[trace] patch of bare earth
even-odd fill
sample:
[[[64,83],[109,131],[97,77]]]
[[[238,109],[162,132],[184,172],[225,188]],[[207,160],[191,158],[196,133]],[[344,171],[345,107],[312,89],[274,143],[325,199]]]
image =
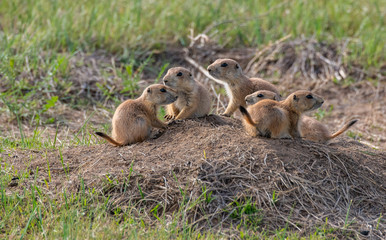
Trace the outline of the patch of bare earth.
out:
[[[272,230],[287,227],[306,235],[316,226],[325,224],[338,229],[345,229],[353,235],[360,236],[360,231],[370,231],[370,236],[381,239],[385,237],[385,223],[381,221],[376,231],[377,219],[385,214],[386,200],[386,152],[375,150],[348,138],[339,139],[328,145],[318,144],[303,140],[278,140],[262,138],[252,138],[243,132],[240,120],[213,115],[204,118],[188,120],[171,124],[166,132],[156,139],[151,139],[144,142],[119,148],[105,144],[86,147],[73,147],[61,150],[65,169],[63,169],[59,151],[41,152],[16,151],[2,153],[3,159],[17,169],[30,169],[32,174],[29,180],[22,182],[16,187],[7,187],[7,193],[17,191],[22,187],[28,187],[33,180],[33,173],[39,167],[39,177],[37,181],[45,188],[44,180],[48,181],[47,160],[49,163],[52,182],[48,183],[47,192],[79,191],[82,178],[87,189],[94,188],[98,191],[111,196],[112,208],[119,207],[124,209],[130,204],[136,204],[139,209],[145,209],[149,213],[158,203],[160,212],[165,211],[167,219],[171,219],[173,212],[184,204],[200,203],[186,210],[188,223],[203,229],[213,228],[226,231],[237,225],[245,216],[238,217],[235,201],[242,202],[252,200],[259,212],[253,214],[261,217],[261,221],[258,225],[260,230]],[[212,194],[209,200],[204,198],[203,189]],[[347,212],[350,225],[346,220]]]

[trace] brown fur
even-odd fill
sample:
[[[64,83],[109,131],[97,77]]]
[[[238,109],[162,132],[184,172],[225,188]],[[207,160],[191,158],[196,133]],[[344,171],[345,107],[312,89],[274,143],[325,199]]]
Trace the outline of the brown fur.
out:
[[[301,127],[300,128],[301,136],[308,140],[316,142],[325,143],[326,143],[334,138],[335,138],[343,133],[356,123],[359,120],[355,119],[348,122],[340,129],[336,132],[332,134],[331,134],[326,126],[320,122],[313,118],[307,116],[303,116],[302,119]]]
[[[230,116],[237,110],[238,106],[246,107],[245,101],[245,97],[250,94],[256,91],[261,90],[268,90],[274,92],[279,96],[280,96],[279,92],[275,86],[267,81],[259,78],[248,78],[243,72],[239,64],[235,61],[231,59],[217,59],[215,62],[208,66],[207,70],[214,78],[218,79],[219,83],[225,85],[226,90],[230,100],[226,110],[222,115],[226,116]]]
[[[300,133],[302,137],[308,140],[316,142],[325,143],[338,136],[343,133],[356,123],[357,121],[356,119],[352,120],[347,123],[339,130],[333,134],[331,134],[326,126],[320,122],[313,118],[306,116],[302,116],[301,120],[300,129]],[[270,91],[261,90],[249,95],[245,99],[247,105],[252,105],[264,99],[269,99],[276,100],[276,94]]]
[[[169,120],[173,119],[177,120],[204,116],[209,114],[212,104],[210,95],[208,90],[200,83],[194,80],[190,71],[184,68],[180,67],[175,67],[170,69],[169,69],[167,73],[163,79],[165,85],[175,89],[178,95],[178,99],[173,103],[167,106],[167,115],[164,117]]]
[[[293,93],[285,100],[279,102],[269,99],[265,99],[258,102],[253,105],[249,106],[247,111],[244,107],[240,106],[240,110],[243,114],[244,126],[249,135],[255,136],[259,135],[274,138],[297,138],[301,137],[299,129],[300,118],[302,113],[319,108],[324,102],[322,98],[315,94],[309,91],[300,90]]]
[[[139,98],[133,100],[131,99],[127,100],[119,105],[114,114],[112,121],[112,137],[100,132],[95,133],[116,146],[121,146],[143,141],[149,137],[151,132],[152,127],[164,129],[168,126],[157,118],[157,107],[160,105],[166,105],[174,102],[177,98],[177,93],[172,89],[166,86],[159,84],[154,84],[147,87]]]
[[[280,101],[280,95],[268,90],[260,90],[246,96],[245,99],[246,105],[252,105],[256,103],[261,100],[265,99],[269,99],[277,101]]]

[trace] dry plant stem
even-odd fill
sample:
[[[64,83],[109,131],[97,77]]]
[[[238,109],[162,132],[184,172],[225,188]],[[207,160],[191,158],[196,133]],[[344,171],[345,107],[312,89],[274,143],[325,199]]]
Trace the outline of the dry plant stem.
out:
[[[214,78],[207,72],[208,71],[204,68],[191,58],[185,54],[184,59],[196,68],[201,72],[208,78],[215,81],[218,80]]]

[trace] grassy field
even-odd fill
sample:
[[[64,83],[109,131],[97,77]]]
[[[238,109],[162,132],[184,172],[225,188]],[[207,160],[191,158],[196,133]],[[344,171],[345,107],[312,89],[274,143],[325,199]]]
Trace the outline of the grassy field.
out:
[[[21,66],[25,64],[25,57],[29,56],[30,66],[33,69],[42,64],[37,57],[44,53],[46,64],[57,59],[60,54],[72,54],[78,51],[92,52],[98,49],[103,49],[107,51],[122,54],[132,50],[161,49],[170,44],[188,45],[191,30],[194,34],[205,33],[214,41],[225,47],[258,46],[290,34],[294,37],[303,36],[315,36],[318,40],[337,41],[348,39],[351,52],[348,60],[353,60],[368,67],[379,65],[384,58],[385,20],[385,5],[383,1],[376,0],[366,1],[345,0],[337,2],[333,1],[270,1],[266,0],[252,1],[195,1],[194,4],[183,1],[126,1],[122,0],[102,1],[83,0],[77,1],[50,1],[46,0],[30,1],[15,0],[0,2],[1,56],[2,68],[13,59],[16,70],[20,71]]]
[[[344,57],[343,61],[369,71],[380,69],[385,63],[385,44],[386,34],[385,23],[386,5],[384,0],[296,1],[262,0],[235,1],[207,0],[190,1],[92,0],[63,1],[37,0],[0,1],[0,115],[4,123],[15,124],[13,135],[5,126],[0,127],[0,154],[23,149],[42,151],[59,150],[64,147],[95,144],[102,142],[92,135],[93,127],[86,127],[95,107],[102,109],[109,114],[122,99],[137,96],[142,72],[146,68],[160,78],[169,63],[163,62],[160,68],[151,68],[152,57],[143,58],[143,53],[163,51],[169,47],[185,47],[189,45],[191,36],[206,34],[214,44],[226,48],[261,47],[290,34],[294,38],[311,38],[328,43],[346,42],[349,54]],[[131,206],[123,212],[110,207],[109,196],[94,189],[83,189],[76,193],[46,191],[47,182],[36,182],[19,192],[10,192],[5,189],[16,179],[21,183],[31,175],[39,179],[39,169],[17,171],[0,156],[0,238],[9,239],[53,238],[74,239],[128,238],[141,239],[198,238],[217,239],[223,237],[222,233],[197,231],[189,225],[181,227],[179,222],[184,221],[184,210],[192,206],[180,206],[171,220],[162,217],[149,223],[148,218],[140,219],[136,206]],[[104,81],[96,84],[103,95],[100,99],[78,98],[70,80],[75,69],[88,65],[76,59],[78,55],[90,55],[96,52],[117,57],[122,65],[107,64],[100,69]],[[59,103],[62,108],[84,111],[87,118],[75,134],[48,137],[44,129],[48,125],[56,133],[60,132],[60,122],[56,117]],[[256,233],[249,224],[238,238],[249,238],[298,239],[298,234],[289,232],[285,228],[272,232]],[[323,239],[336,230],[319,225],[309,239]],[[124,86],[118,93],[106,85],[108,81]],[[109,123],[104,126],[108,132]]]

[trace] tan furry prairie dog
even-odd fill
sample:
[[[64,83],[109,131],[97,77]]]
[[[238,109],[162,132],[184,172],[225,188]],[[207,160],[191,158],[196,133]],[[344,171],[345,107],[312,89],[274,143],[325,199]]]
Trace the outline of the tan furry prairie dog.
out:
[[[244,126],[248,134],[255,136],[259,135],[272,138],[300,138],[301,136],[299,126],[301,115],[305,112],[319,108],[324,102],[321,97],[309,91],[301,90],[293,93],[284,100],[279,102],[269,99],[265,99],[258,102],[253,105],[249,106],[247,111],[243,106],[240,106],[240,110],[243,115]]]
[[[326,143],[334,138],[335,138],[343,133],[356,123],[359,120],[355,119],[348,122],[340,129],[336,132],[332,134],[331,134],[326,126],[317,120],[313,118],[307,116],[303,116],[301,120],[300,130],[301,136],[308,140],[316,142],[325,143]]]
[[[169,86],[177,92],[178,98],[175,102],[171,104],[166,107],[167,113],[168,114],[164,117],[169,120],[172,119],[177,120],[197,117],[201,117],[209,114],[212,104],[210,94],[208,90],[199,82],[195,81],[190,71],[182,67],[176,67],[169,69],[167,73],[163,79],[164,85]]]
[[[245,97],[245,101],[247,106],[252,105],[256,103],[261,100],[265,99],[269,99],[277,101],[280,101],[280,95],[268,90],[260,90],[248,95]]]
[[[250,94],[256,91],[261,90],[268,90],[274,92],[279,96],[280,96],[279,92],[275,86],[267,81],[259,78],[250,78],[245,75],[244,74],[239,64],[235,60],[229,59],[218,59],[210,65],[209,65],[207,69],[210,75],[217,79],[219,83],[223,84],[230,99],[229,103],[225,111],[222,115],[226,116],[230,116],[236,111],[239,106],[243,106],[246,107],[245,101],[245,97]]]
[[[95,133],[116,146],[121,146],[143,141],[150,136],[152,127],[164,129],[168,125],[157,118],[157,107],[161,105],[166,105],[174,102],[178,97],[176,92],[172,89],[161,84],[153,84],[145,89],[140,97],[134,100],[130,99],[125,101],[119,105],[114,114],[112,121],[112,137],[100,132]]]
[[[331,135],[326,125],[323,124],[317,120],[311,117],[305,116],[301,116],[300,131],[301,137],[314,142],[326,143],[336,137],[340,135],[346,131],[358,121],[357,119],[351,120],[348,122],[340,129],[336,132]],[[245,99],[247,105],[252,105],[264,99],[277,100],[277,96],[274,92],[262,90],[249,95]]]

